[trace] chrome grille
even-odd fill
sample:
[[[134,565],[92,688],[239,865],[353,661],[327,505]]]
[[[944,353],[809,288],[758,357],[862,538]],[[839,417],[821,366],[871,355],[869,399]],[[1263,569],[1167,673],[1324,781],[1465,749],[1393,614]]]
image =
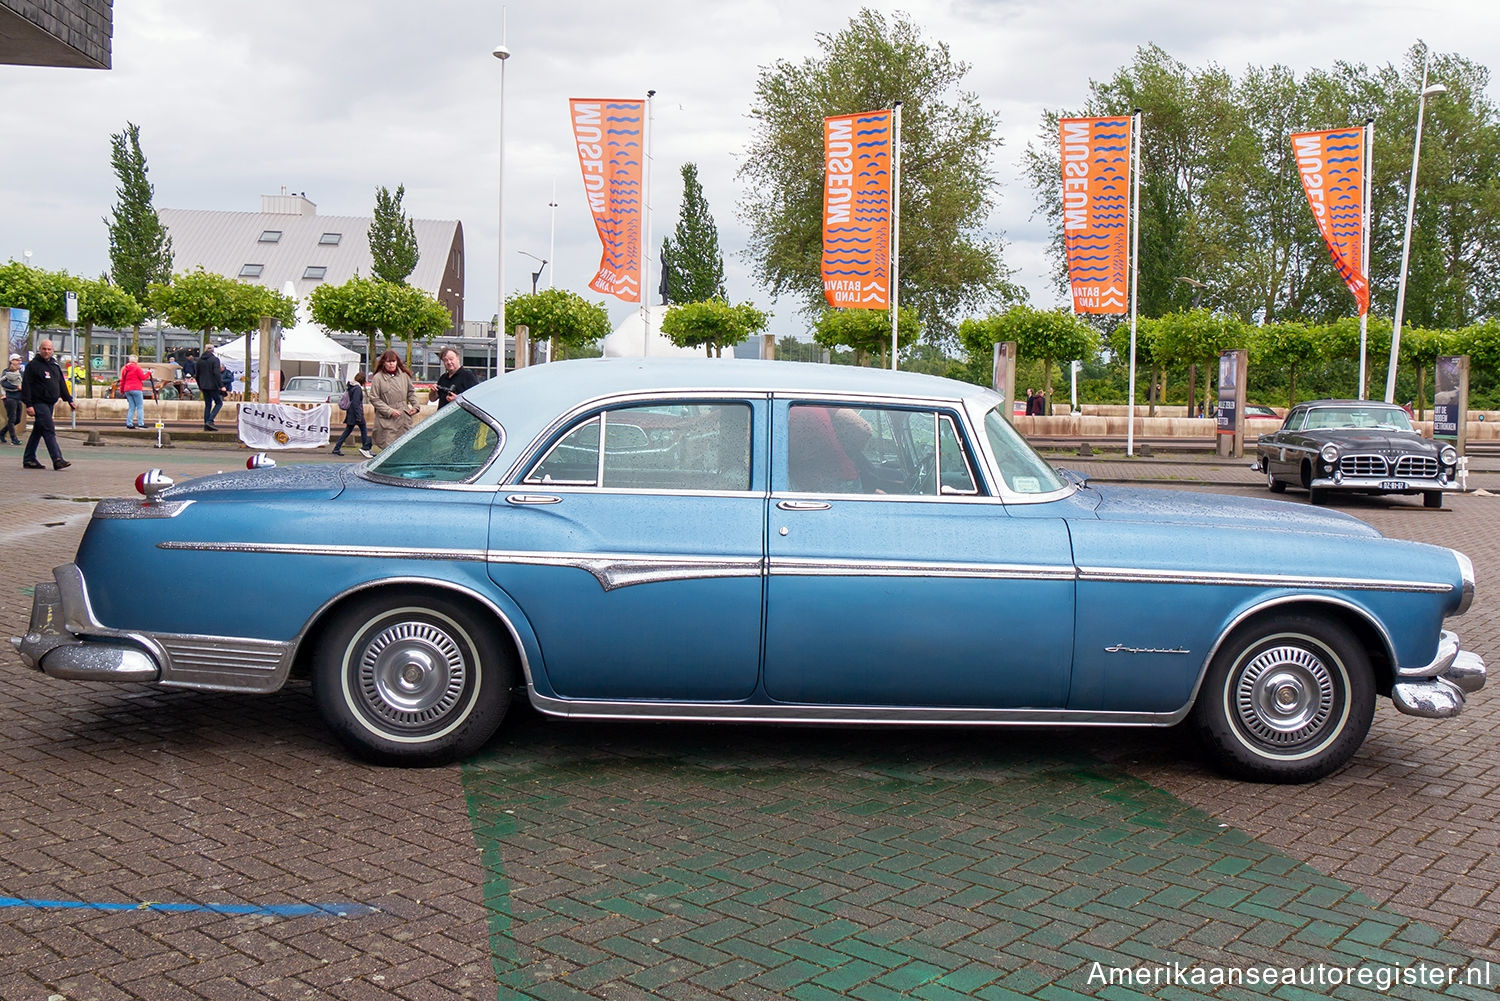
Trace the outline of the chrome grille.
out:
[[[1397,477],[1414,478],[1436,478],[1440,470],[1439,463],[1436,458],[1424,456],[1403,456],[1396,461],[1396,473]]]
[[[1341,457],[1339,463],[1339,469],[1345,476],[1366,477],[1379,477],[1387,475],[1387,464],[1384,457],[1377,455],[1351,455]]]

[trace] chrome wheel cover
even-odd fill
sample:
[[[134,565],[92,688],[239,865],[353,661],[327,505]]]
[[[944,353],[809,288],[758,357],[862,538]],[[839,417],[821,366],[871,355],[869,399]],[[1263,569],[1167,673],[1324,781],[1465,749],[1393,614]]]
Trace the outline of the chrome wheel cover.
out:
[[[364,711],[385,726],[399,730],[423,730],[441,722],[461,703],[472,669],[455,639],[446,630],[425,621],[403,621],[384,627],[366,642],[354,663],[356,688]]]
[[[1293,750],[1321,737],[1335,710],[1336,694],[1333,672],[1321,656],[1303,646],[1283,644],[1264,648],[1248,661],[1240,672],[1233,690],[1233,704],[1237,723],[1247,736],[1274,750]]]

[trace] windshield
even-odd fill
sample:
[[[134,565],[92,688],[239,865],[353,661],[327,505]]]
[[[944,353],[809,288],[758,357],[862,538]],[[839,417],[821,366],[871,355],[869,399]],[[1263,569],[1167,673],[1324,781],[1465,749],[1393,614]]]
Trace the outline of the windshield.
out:
[[[503,445],[504,434],[461,405],[451,405],[441,409],[380,454],[367,467],[370,472],[405,480],[463,482],[475,477]]]
[[[986,413],[984,425],[985,433],[999,466],[999,471],[1007,487],[1014,492],[1024,494],[1046,493],[1062,489],[1066,484],[1053,469],[1039,456],[1001,413],[1001,408],[997,407]]]
[[[1408,415],[1399,407],[1380,407],[1365,405],[1340,407],[1320,407],[1310,410],[1305,426],[1306,430],[1325,429],[1370,428],[1404,431],[1413,431]]]

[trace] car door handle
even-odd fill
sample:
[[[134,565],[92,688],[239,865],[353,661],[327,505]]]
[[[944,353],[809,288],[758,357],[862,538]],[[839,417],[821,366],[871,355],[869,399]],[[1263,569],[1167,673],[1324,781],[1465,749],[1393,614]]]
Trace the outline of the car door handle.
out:
[[[505,498],[506,502],[513,505],[547,505],[560,503],[562,497],[553,495],[519,494],[511,494]]]
[[[779,509],[787,511],[816,511],[827,510],[831,508],[831,503],[823,501],[797,500],[782,500],[776,505]]]

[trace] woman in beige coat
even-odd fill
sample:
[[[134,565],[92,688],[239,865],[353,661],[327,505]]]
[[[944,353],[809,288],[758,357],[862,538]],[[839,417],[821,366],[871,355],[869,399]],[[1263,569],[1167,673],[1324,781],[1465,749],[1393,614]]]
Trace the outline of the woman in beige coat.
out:
[[[383,449],[396,440],[412,426],[412,418],[419,412],[413,379],[398,354],[393,350],[388,350],[378,359],[375,373],[370,382],[368,395],[375,412],[373,437],[376,449]]]

